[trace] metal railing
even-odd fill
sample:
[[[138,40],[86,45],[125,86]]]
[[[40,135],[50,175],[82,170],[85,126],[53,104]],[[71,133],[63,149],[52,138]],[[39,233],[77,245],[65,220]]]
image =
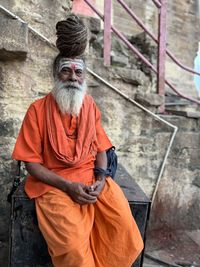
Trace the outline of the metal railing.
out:
[[[200,75],[200,73],[182,64],[166,47],[166,26],[167,4],[167,0],[152,0],[158,9],[159,14],[158,39],[148,30],[144,24],[138,17],[129,7],[123,0],[116,0],[126,11],[133,19],[150,37],[158,46],[157,68],[152,65],[150,61],[145,58],[138,50],[138,49],[131,44],[127,39],[124,34],[111,25],[111,12],[112,0],[108,0],[104,1],[104,15],[99,12],[93,4],[88,0],[84,0],[87,5],[104,21],[104,66],[110,66],[111,38],[111,32],[113,32],[127,45],[129,49],[141,59],[157,76],[157,92],[164,97],[165,95],[165,85],[167,85],[178,95],[183,98],[193,102],[200,105],[200,101],[192,97],[183,94],[171,83],[165,78],[165,67],[166,55],[168,55],[178,66],[187,71],[193,74]],[[160,107],[160,112],[163,113],[165,109],[164,105]]]
[[[118,94],[122,97],[142,110],[154,118],[154,119],[159,121],[163,123],[173,129],[173,130],[164,158],[160,168],[157,180],[151,197],[151,201],[152,203],[151,207],[153,207],[153,205],[160,181],[162,177],[167,160],[168,157],[173,143],[178,130],[177,126],[174,125],[158,115],[153,113],[153,112],[148,109],[125,94],[105,80],[96,73],[91,70],[91,69],[87,68],[87,71],[92,75],[108,86]],[[9,16],[19,21],[24,24],[28,24],[28,29],[37,37],[39,38],[51,47],[52,49],[57,51],[57,49],[54,43],[53,43],[47,38],[32,27],[19,17],[1,5],[0,6],[0,10],[2,11]]]

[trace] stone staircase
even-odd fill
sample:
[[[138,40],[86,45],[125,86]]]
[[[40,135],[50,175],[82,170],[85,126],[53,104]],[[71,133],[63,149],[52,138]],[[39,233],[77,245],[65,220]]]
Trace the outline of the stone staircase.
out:
[[[150,222],[149,231],[156,228],[169,226],[173,228],[199,229],[199,216],[200,206],[198,201],[200,184],[200,170],[199,166],[200,154],[199,143],[200,145],[200,124],[199,119],[200,117],[199,106],[168,92],[165,99],[166,111],[162,118],[178,127],[178,131],[173,144],[158,191],[153,208]],[[156,165],[155,169],[147,168],[141,168],[137,157],[132,157],[131,151],[133,151],[140,157],[137,153],[137,146],[132,142],[127,140],[128,145],[119,138],[116,140],[116,144],[123,143],[120,147],[119,151],[120,159],[124,164],[129,172],[136,178],[149,197],[152,191],[147,189],[147,187],[152,189],[156,182],[152,177],[152,172],[158,172],[159,166],[155,162],[155,154],[152,153],[152,149],[163,151],[167,148],[166,138],[168,140],[171,133],[170,129],[162,125],[157,126],[155,121],[148,122],[147,116],[139,112],[136,107],[132,106],[132,113],[128,105],[123,100],[112,95],[106,87],[89,75],[89,85],[95,84],[91,91],[98,104],[103,107],[103,119],[106,129],[115,140],[116,132],[113,135],[109,121],[104,114],[108,112],[116,124],[120,125],[119,118],[122,112],[127,120],[129,131],[133,133],[135,140],[143,151],[145,151],[151,159],[151,166]],[[141,63],[139,64],[136,58],[132,66],[129,60],[130,56],[128,51],[120,46],[116,39],[113,44],[112,59],[112,64],[111,68],[107,68],[103,67],[103,58],[98,56],[102,53],[102,47],[91,44],[90,51],[90,55],[95,54],[94,58],[89,60],[89,67],[110,83],[115,86],[127,95],[155,113],[158,113],[158,108],[163,102],[163,98],[156,94],[155,82],[155,78]],[[145,258],[143,266],[147,267],[166,266],[176,266],[170,259],[170,254],[163,249],[163,253],[167,255],[170,261],[161,263]],[[136,119],[134,112],[138,115],[137,119],[139,123],[141,117],[143,122],[140,126],[138,131],[141,138],[138,138],[136,131],[133,130],[131,120]],[[194,257],[199,265],[198,253],[200,247],[196,244],[194,251]],[[157,141],[151,143],[149,141],[154,131]],[[120,107],[119,101],[122,101],[125,109],[123,113]],[[143,132],[146,126],[149,130],[144,139]],[[113,109],[117,112],[118,117],[112,115]],[[162,158],[164,154],[157,153],[157,158]],[[148,138],[148,148],[145,147],[146,138]],[[109,102],[106,98],[110,98],[112,103],[111,108]],[[126,161],[123,161],[124,152],[126,156]],[[151,62],[155,61],[154,55]],[[147,163],[144,159],[143,166]],[[158,255],[158,259],[163,257]],[[123,137],[122,132],[119,136]],[[174,254],[178,253],[175,249]],[[97,50],[100,52],[98,55]]]
[[[113,34],[112,37],[111,64],[112,69],[113,67],[113,79],[115,80],[120,79],[128,84],[132,84],[131,92],[131,96],[141,103],[147,106],[160,106],[165,100],[166,112],[170,114],[176,114],[182,116],[199,118],[200,114],[198,105],[180,97],[171,90],[166,87],[166,95],[165,99],[157,95],[156,82],[155,74],[141,61]],[[157,49],[155,43],[153,43],[146,33],[143,32],[133,36],[127,36],[127,38],[149,61],[156,66]],[[103,33],[97,22],[95,33],[93,31],[90,46],[90,55],[92,54],[98,59],[102,60],[103,50]],[[189,80],[187,86],[191,88],[195,85]],[[102,73],[102,77],[110,78],[107,73]],[[101,70],[103,66],[101,63]]]
[[[9,219],[8,206],[4,201],[10,184],[11,153],[20,124],[29,103],[48,92],[51,85],[51,79],[48,74],[55,51],[33,35],[27,35],[27,25],[5,16],[1,18],[3,27],[0,27],[0,74],[1,78],[0,85],[0,106],[1,110],[0,131],[2,149],[0,153],[1,161],[1,183],[0,210],[3,215],[0,219],[0,241],[0,246],[6,254],[7,249],[8,223]],[[199,226],[200,203],[199,205],[200,171],[199,163],[200,155],[199,145],[200,141],[200,125],[198,112],[199,108],[172,96],[170,99],[166,98],[167,115],[161,115],[164,119],[178,126],[179,130],[171,149],[169,158],[165,167],[165,171],[158,189],[157,196],[152,211],[150,229],[162,227],[169,225],[173,227],[184,227],[196,230]],[[89,91],[95,99],[102,112],[102,118],[103,124],[108,134],[117,148],[120,162],[141,186],[148,196],[152,194],[164,156],[169,144],[172,129],[155,119],[114,92],[88,73],[88,81]],[[100,23],[92,18],[93,22],[89,21],[91,33],[90,44],[88,50],[87,61],[88,67],[120,90],[132,99],[136,100],[154,113],[158,113],[158,107],[163,103],[164,99],[156,94],[155,76],[137,59],[130,56],[130,52],[122,46],[120,42],[113,38],[112,66],[106,69],[103,65],[101,40],[102,36]],[[155,64],[155,48],[141,35],[129,38],[150,58],[151,62]],[[149,261],[145,261],[145,267],[160,266]]]

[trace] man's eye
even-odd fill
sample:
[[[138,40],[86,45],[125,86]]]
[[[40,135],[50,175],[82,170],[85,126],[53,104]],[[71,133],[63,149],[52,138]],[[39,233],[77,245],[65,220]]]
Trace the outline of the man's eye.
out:
[[[83,72],[81,71],[83,70],[78,70],[80,69],[76,70],[76,75],[81,76]]]
[[[70,73],[72,71],[68,68],[63,68],[62,71],[64,73]]]

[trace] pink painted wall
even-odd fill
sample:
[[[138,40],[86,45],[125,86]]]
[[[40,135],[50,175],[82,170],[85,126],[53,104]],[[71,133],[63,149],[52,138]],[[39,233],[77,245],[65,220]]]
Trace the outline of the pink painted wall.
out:
[[[88,16],[90,16],[94,17],[95,15],[91,8],[83,1],[85,0],[73,0],[72,12],[77,13],[75,14],[80,14]],[[95,4],[95,0],[91,0],[89,1],[93,4]]]

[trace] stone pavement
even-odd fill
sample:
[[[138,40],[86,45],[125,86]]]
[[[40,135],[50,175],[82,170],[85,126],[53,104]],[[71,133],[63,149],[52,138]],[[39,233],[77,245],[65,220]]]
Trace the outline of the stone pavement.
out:
[[[200,267],[200,230],[178,230],[160,229],[162,230],[153,231],[147,234],[147,238],[145,252],[146,256],[144,258],[144,262],[143,267],[158,267],[158,266],[162,267],[166,266],[177,267]]]
[[[146,258],[147,257],[144,258],[143,267],[165,267],[165,265],[160,265],[162,264],[156,263],[156,262]]]

